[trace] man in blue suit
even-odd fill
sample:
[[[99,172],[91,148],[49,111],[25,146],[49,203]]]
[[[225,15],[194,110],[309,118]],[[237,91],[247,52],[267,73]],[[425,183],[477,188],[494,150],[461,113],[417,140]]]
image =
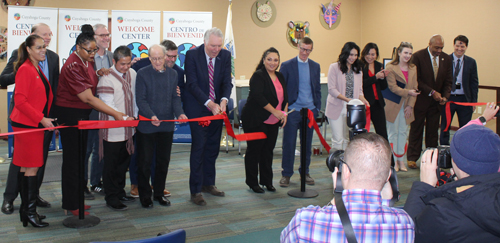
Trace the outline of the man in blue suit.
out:
[[[289,114],[287,120],[287,124],[284,128],[283,137],[282,170],[282,177],[280,181],[280,187],[289,187],[290,178],[293,174],[295,155],[297,132],[300,128],[300,135],[304,132],[301,128],[301,119],[300,110],[304,107],[310,109],[316,118],[321,107],[320,67],[318,63],[308,58],[313,48],[313,42],[308,36],[299,41],[299,55],[287,61],[283,62],[280,71],[284,76],[286,80],[289,103],[288,110],[295,109],[295,111]],[[312,142],[313,128],[307,128],[306,153],[306,184],[310,185],[314,185],[314,180],[309,174],[309,169],[311,154],[311,146]]]
[[[232,87],[231,78],[231,56],[230,52],[226,50],[222,50],[223,40],[223,35],[220,29],[215,27],[206,31],[204,37],[204,44],[187,52],[185,62],[185,73],[186,77],[185,92],[181,95],[183,96],[184,108],[186,115],[190,118],[194,118],[215,115],[225,112],[228,99],[230,96]],[[222,129],[222,120],[214,120],[207,125],[194,122],[190,122],[192,141],[190,160],[190,182],[191,200],[196,204],[202,206],[207,205],[201,193],[206,192],[216,196],[225,196],[224,192],[219,190],[215,185],[215,180],[216,174],[215,167],[215,163],[219,153],[221,133]]]
[[[465,55],[466,49],[467,51],[469,39],[463,35],[459,35],[454,40],[454,52],[450,56],[453,60],[453,76],[452,87],[449,101],[460,102],[477,102],[478,92],[478,82],[477,65],[475,59]],[[451,121],[456,111],[459,121],[459,126],[460,128],[467,124],[471,120],[473,112],[473,106],[465,106],[450,104],[451,118]],[[441,110],[441,122],[440,145],[449,145],[449,131],[443,132],[447,124],[445,106],[443,106]]]

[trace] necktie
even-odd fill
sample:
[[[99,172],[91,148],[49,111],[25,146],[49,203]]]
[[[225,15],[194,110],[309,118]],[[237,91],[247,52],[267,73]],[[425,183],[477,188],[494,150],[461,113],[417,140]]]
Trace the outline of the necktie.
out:
[[[433,56],[433,64],[434,76],[435,80],[433,81],[436,81],[438,72],[438,66],[436,60],[437,57],[435,56]]]
[[[458,75],[460,71],[460,59],[457,59],[457,62],[455,68],[454,76],[454,80],[452,84],[452,91],[453,93],[456,89],[456,84]]]
[[[214,58],[209,58],[208,70],[209,76],[209,98],[213,101],[215,101],[215,96],[214,85],[213,78],[214,74],[214,70],[212,60]]]

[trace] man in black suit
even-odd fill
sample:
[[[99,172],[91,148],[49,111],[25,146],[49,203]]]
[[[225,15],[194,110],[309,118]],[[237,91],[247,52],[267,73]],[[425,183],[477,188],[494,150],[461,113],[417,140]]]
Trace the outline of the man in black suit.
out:
[[[407,155],[407,162],[409,167],[413,169],[417,168],[416,162],[419,158],[422,150],[423,133],[425,125],[425,141],[426,147],[437,147],[438,143],[438,133],[441,105],[444,105],[450,96],[452,79],[452,61],[449,55],[443,52],[444,45],[444,41],[441,35],[433,35],[430,40],[427,48],[420,50],[413,54],[413,62],[417,67],[417,73],[418,89],[422,92],[417,97],[414,109],[415,115],[415,119],[411,124],[409,136],[409,143]]]
[[[453,61],[453,78],[451,92],[449,101],[460,102],[477,102],[478,92],[478,82],[477,65],[475,59],[465,55],[466,49],[467,51],[469,39],[463,35],[459,35],[454,40],[454,51],[450,56]],[[450,104],[451,118],[451,121],[456,111],[458,117],[460,129],[471,120],[473,112],[473,106],[465,106]],[[449,145],[449,131],[444,132],[447,122],[445,108],[443,105],[441,113],[441,122],[440,145]]]
[[[20,168],[12,163],[10,165],[4,194],[4,198],[1,211],[6,214],[11,214],[14,210],[13,203],[19,191],[17,179]],[[51,86],[54,97],[53,104],[55,104],[59,75],[59,56],[54,52],[48,49],[47,49],[45,61],[39,63],[39,67],[40,69],[48,79]],[[18,53],[16,48],[13,52],[6,66],[0,75],[0,86],[5,87],[15,83],[14,63],[18,57]],[[45,131],[44,148],[44,163],[37,173],[39,188],[42,184],[47,159],[49,146],[53,136],[53,131]],[[51,42],[52,32],[47,24],[41,23],[32,26],[31,33],[42,37],[47,47]],[[37,203],[37,207],[50,207],[50,203],[38,196]],[[9,110],[13,109],[14,102],[14,98],[12,98]],[[48,116],[53,117],[52,110]]]
[[[185,71],[186,78],[185,91],[183,94],[184,108],[186,115],[190,118],[194,118],[206,116],[216,115],[226,111],[227,100],[230,96],[232,87],[231,78],[231,56],[230,52],[226,50],[222,50],[223,40],[223,35],[220,29],[215,27],[206,31],[204,37],[204,44],[186,52]],[[219,154],[220,142],[222,127],[222,120],[213,120],[209,125],[193,122],[189,123],[191,130],[192,142],[190,158],[190,183],[191,199],[195,204],[203,206],[206,204],[201,192],[207,192],[217,196],[225,196],[224,192],[215,187],[215,179],[216,175],[215,166],[215,162]]]

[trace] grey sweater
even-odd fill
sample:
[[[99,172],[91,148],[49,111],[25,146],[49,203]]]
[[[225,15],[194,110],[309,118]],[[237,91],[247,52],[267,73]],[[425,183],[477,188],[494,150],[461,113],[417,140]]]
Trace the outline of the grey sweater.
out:
[[[136,100],[140,115],[151,119],[154,115],[160,120],[170,120],[184,113],[184,112],[181,106],[181,100],[176,91],[178,76],[176,71],[167,67],[163,73],[154,70],[151,64],[137,71],[136,88]],[[170,132],[174,130],[174,122],[162,122],[159,127],[154,126],[151,122],[141,121],[137,128],[142,133]]]

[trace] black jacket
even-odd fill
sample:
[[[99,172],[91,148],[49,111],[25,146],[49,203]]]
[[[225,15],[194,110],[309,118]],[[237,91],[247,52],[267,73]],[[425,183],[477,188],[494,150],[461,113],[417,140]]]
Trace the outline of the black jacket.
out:
[[[277,96],[272,80],[266,70],[261,69],[254,72],[249,82],[250,88],[246,104],[243,108],[242,113],[242,121],[245,127],[254,127],[259,125],[269,118],[269,116],[272,114],[263,108],[270,103],[273,107],[277,106],[279,102]],[[279,72],[275,72],[282,86],[284,98],[281,109],[283,111],[288,101],[287,88],[285,82],[284,76]]]
[[[404,208],[413,219],[415,223],[415,242],[458,242],[462,243],[471,242],[500,242],[500,172],[488,175],[472,176],[435,188],[423,182],[414,182]],[[466,189],[471,184],[473,187]],[[464,191],[457,193],[461,189]]]
[[[381,91],[382,90],[386,89],[388,86],[387,81],[384,77],[384,79],[377,79],[376,76],[370,77],[368,74],[368,66],[364,66],[366,67],[363,67],[363,91],[365,99],[369,102],[370,106],[374,104],[376,100],[374,95],[373,84],[377,85],[376,86],[376,91],[379,99],[378,101],[381,107],[385,107],[385,102],[382,94]],[[374,66],[375,74],[379,72],[382,68],[382,64],[378,61],[374,61]]]

